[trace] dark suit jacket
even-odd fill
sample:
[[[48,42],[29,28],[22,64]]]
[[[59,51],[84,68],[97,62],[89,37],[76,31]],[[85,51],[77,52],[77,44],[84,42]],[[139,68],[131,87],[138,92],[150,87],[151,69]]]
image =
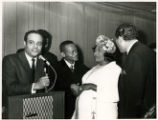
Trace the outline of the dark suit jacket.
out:
[[[73,84],[77,84],[77,83],[81,84],[81,80],[83,75],[88,71],[88,68],[84,65],[77,62],[75,64],[75,69],[73,73],[71,71],[63,59],[62,60],[58,62],[58,68],[57,66],[58,70],[57,71],[58,75],[57,84],[56,82],[55,90],[64,91],[65,91],[65,118],[67,119],[71,118],[75,107],[75,101],[76,97],[73,94],[70,88],[70,85]]]
[[[139,118],[143,116],[146,110],[147,111],[156,101],[156,57],[155,53],[144,45],[138,42],[134,44],[129,53],[126,57],[123,64],[123,71],[121,77],[120,75],[119,88],[120,97],[119,112],[119,118]]]
[[[24,51],[18,53],[10,55],[4,57],[3,62],[2,75],[3,81],[3,85],[6,86],[7,95],[11,96],[12,95],[17,95],[30,94],[31,92],[32,81],[31,68],[30,69],[29,64],[25,55]],[[44,75],[43,71],[44,65],[43,61],[42,61],[38,59],[37,62],[35,76],[35,81],[37,80]]]
[[[54,54],[48,51],[43,51],[42,54],[45,59],[46,57],[46,60],[48,60],[53,68],[56,70],[57,64],[57,56]],[[45,65],[46,69],[46,71],[48,74],[50,82],[50,84],[47,88],[52,91],[54,89],[52,88],[55,81],[54,82],[55,75],[54,71],[49,67],[51,66]],[[21,48],[17,50],[17,53],[19,53],[25,50],[23,49],[25,48]]]

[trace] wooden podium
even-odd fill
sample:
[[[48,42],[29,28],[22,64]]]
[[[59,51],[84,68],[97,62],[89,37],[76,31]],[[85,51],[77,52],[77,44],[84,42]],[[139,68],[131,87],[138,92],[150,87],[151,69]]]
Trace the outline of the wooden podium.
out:
[[[8,118],[11,119],[64,119],[64,92],[60,91],[59,92],[41,93],[31,95],[27,95],[11,96],[8,99]]]

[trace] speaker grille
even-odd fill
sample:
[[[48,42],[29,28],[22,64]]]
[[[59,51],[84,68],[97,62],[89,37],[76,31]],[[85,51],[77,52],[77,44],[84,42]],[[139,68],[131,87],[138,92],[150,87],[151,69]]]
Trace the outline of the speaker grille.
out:
[[[53,117],[53,97],[51,96],[45,96],[41,97],[27,98],[23,99],[23,119],[52,119]]]

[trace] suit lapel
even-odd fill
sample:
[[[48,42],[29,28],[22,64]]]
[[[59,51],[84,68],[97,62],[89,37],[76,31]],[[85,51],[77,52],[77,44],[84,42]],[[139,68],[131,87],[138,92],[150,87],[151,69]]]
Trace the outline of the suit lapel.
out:
[[[28,71],[30,71],[31,67],[30,69],[29,63],[25,55],[25,52],[23,51],[19,53],[18,52],[19,58],[24,68]]]
[[[21,52],[19,52],[18,55],[23,67],[25,68],[26,74],[27,72],[29,76],[27,77],[32,77],[31,70],[29,63],[25,55],[25,52],[23,51]],[[37,58],[37,62],[35,72],[35,80],[36,82],[38,78],[39,79],[42,75],[43,77],[43,72],[44,64],[42,60],[38,59]]]
[[[72,73],[70,69],[64,60],[63,58],[61,61],[63,68],[65,72]]]
[[[23,51],[21,52],[19,52],[18,55],[19,58],[23,68],[24,68],[24,73],[26,74],[27,78],[24,79],[28,79],[30,82],[31,84],[32,80],[32,72],[28,61],[25,55],[25,52]]]

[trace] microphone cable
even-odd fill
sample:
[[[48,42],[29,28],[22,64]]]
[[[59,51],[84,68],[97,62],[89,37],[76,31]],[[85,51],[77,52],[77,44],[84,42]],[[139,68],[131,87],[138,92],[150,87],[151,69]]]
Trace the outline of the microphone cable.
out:
[[[41,55],[39,55],[39,59],[43,60],[46,65],[50,67],[53,71],[54,73],[54,81],[52,85],[48,90],[47,88],[47,92],[48,92],[53,89],[56,83],[57,79],[57,73],[53,66],[50,64],[48,60]]]
[[[49,65],[52,70],[53,70],[54,74],[54,81],[52,85],[48,90],[48,92],[53,89],[56,83],[57,79],[57,73],[53,66],[51,64]]]

